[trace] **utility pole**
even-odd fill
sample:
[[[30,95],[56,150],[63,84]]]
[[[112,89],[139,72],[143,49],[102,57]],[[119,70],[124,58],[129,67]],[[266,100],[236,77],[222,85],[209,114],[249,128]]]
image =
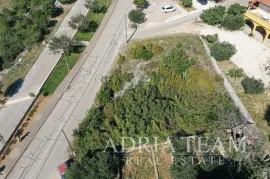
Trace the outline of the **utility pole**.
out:
[[[74,156],[75,154],[75,152],[72,146],[65,133],[63,129],[60,130],[63,132],[63,133],[69,145],[69,146],[71,149],[73,153]]]
[[[70,71],[70,69],[66,58],[66,54],[64,53],[63,53],[65,61],[68,71]]]

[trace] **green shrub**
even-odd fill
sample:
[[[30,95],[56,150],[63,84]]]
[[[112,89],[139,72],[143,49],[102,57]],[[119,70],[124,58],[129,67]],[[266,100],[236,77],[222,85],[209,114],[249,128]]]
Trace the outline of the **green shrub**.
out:
[[[236,53],[236,49],[235,46],[227,42],[223,42],[221,43],[217,43],[212,46],[210,50],[211,50],[211,56],[212,56],[218,61],[223,61],[228,60]]]
[[[230,14],[236,15],[240,14],[244,14],[245,10],[246,12],[247,7],[243,6],[242,6],[238,3],[234,3],[236,4],[231,5],[228,10],[227,13]]]
[[[161,54],[163,50],[163,47],[159,45],[156,45],[156,44],[152,46],[152,51],[154,55]]]
[[[141,23],[145,22],[145,13],[140,9],[135,9],[134,11],[134,9],[130,11],[128,15],[129,18],[131,22],[139,24],[143,24]]]
[[[245,23],[244,19],[244,15],[242,14],[232,15],[234,14],[228,14],[223,20],[221,23],[221,26],[229,30],[237,30],[241,29],[244,25]]]
[[[27,127],[29,123],[27,122],[26,122],[22,124],[22,127]]]
[[[134,45],[130,50],[130,53],[132,57],[133,58],[137,59],[138,57],[138,55],[140,52],[141,51],[145,48],[144,46],[140,44],[138,44]]]
[[[133,1],[134,5],[135,5],[139,8],[143,9],[143,7],[144,9],[147,3],[147,0],[135,0]]]
[[[164,62],[166,65],[168,67],[173,69],[178,73],[182,75],[185,72],[193,65],[195,64],[195,61],[191,58],[188,55],[185,51],[182,45],[183,44],[179,44],[175,47],[177,48],[172,49],[167,56],[164,57]]]
[[[182,3],[184,7],[192,7],[192,3],[193,5],[192,0],[182,0]]]
[[[140,50],[139,57],[138,55],[139,59],[141,59],[148,60],[152,58],[153,56],[153,54],[151,50],[144,48],[141,52]]]
[[[208,43],[214,43],[218,41],[218,34],[215,34],[211,35],[207,35],[202,37],[207,40]]]
[[[244,76],[244,72],[242,68],[240,69],[230,69],[228,75],[233,78],[239,78]]]
[[[222,6],[215,6],[215,7],[207,9],[208,10],[204,10],[200,17],[203,21],[204,22],[210,25],[216,25],[220,24],[225,14],[226,10],[226,8]]]
[[[147,60],[151,58],[152,58],[153,55],[152,50],[152,43],[150,48],[150,44],[149,44],[146,46],[139,44],[138,44],[136,45],[135,46],[131,48],[131,54],[133,58],[138,59],[142,59]]]
[[[34,115],[37,110],[36,109],[32,109],[34,110],[31,110],[28,116],[31,117],[35,116]]]
[[[263,80],[257,80],[253,78],[245,77],[247,78],[243,79],[241,83],[243,87],[246,94],[262,94],[264,91],[264,85],[262,81]]]
[[[131,26],[132,27],[130,28],[137,29],[137,24],[136,23],[132,23]]]

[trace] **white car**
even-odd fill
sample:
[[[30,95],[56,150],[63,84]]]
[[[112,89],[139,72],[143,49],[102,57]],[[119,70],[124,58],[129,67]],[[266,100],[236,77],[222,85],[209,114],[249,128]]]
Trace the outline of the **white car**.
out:
[[[162,12],[166,13],[175,11],[176,10],[175,7],[171,6],[163,6],[162,8]]]

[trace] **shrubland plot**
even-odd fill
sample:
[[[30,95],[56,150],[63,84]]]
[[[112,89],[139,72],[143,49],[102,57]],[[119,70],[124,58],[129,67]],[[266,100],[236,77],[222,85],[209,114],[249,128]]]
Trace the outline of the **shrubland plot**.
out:
[[[85,119],[74,132],[74,147],[76,154],[76,161],[67,174],[71,178],[77,178],[73,173],[84,171],[85,176],[89,175],[98,170],[99,165],[91,167],[86,162],[96,158],[95,153],[104,149],[109,139],[112,139],[117,147],[121,148],[121,137],[131,137],[135,139],[139,137],[148,137],[152,143],[155,136],[161,143],[165,142],[168,137],[175,138],[174,143],[179,149],[178,136],[201,136],[214,138],[218,136],[224,140],[225,148],[228,147],[228,137],[225,132],[229,125],[230,120],[232,120],[228,114],[232,114],[234,120],[240,124],[243,119],[234,105],[224,88],[222,79],[212,68],[210,60],[205,52],[201,41],[198,36],[183,34],[181,35],[162,37],[133,42],[126,47],[123,47],[121,54],[110,75],[103,80],[103,84],[97,96],[96,103],[89,111]],[[171,167],[161,167],[160,175],[170,177],[170,172],[173,178],[179,178],[184,173],[187,178],[193,178],[203,176],[212,171],[217,171],[220,166],[216,165],[211,167],[205,166],[193,166],[189,163],[183,167],[180,163],[175,162]],[[149,171],[147,167],[137,166],[124,166],[123,162],[113,160],[109,160],[106,155],[98,161],[103,162],[102,167],[111,176],[115,177],[120,175],[122,170],[124,174],[132,175],[132,171],[137,171],[135,176],[144,176],[144,178],[153,178],[153,171]],[[119,160],[130,156],[129,154],[118,156],[112,152],[108,152],[112,157],[116,155]],[[104,178],[102,173],[96,172],[96,178]],[[111,166],[111,162],[118,166],[118,172]],[[147,176],[137,172],[147,170]],[[194,155],[198,155],[196,147],[193,147]],[[164,157],[161,160],[168,162],[168,158]],[[208,144],[214,144],[215,140],[211,140]],[[222,176],[227,176],[229,173],[223,172]],[[192,172],[185,172],[187,167]],[[104,157],[108,164],[104,165]],[[221,170],[224,171],[225,166],[221,166]],[[233,160],[234,156],[228,159]],[[254,171],[250,169],[250,174]],[[131,142],[126,144],[130,146]],[[239,172],[234,175],[238,176]],[[244,156],[236,156],[240,158]]]

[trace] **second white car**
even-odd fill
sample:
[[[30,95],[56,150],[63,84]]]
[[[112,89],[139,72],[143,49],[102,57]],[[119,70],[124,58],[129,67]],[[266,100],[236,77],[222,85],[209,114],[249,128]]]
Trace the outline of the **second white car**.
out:
[[[165,13],[172,12],[176,10],[174,6],[163,6],[162,8],[162,12]]]

